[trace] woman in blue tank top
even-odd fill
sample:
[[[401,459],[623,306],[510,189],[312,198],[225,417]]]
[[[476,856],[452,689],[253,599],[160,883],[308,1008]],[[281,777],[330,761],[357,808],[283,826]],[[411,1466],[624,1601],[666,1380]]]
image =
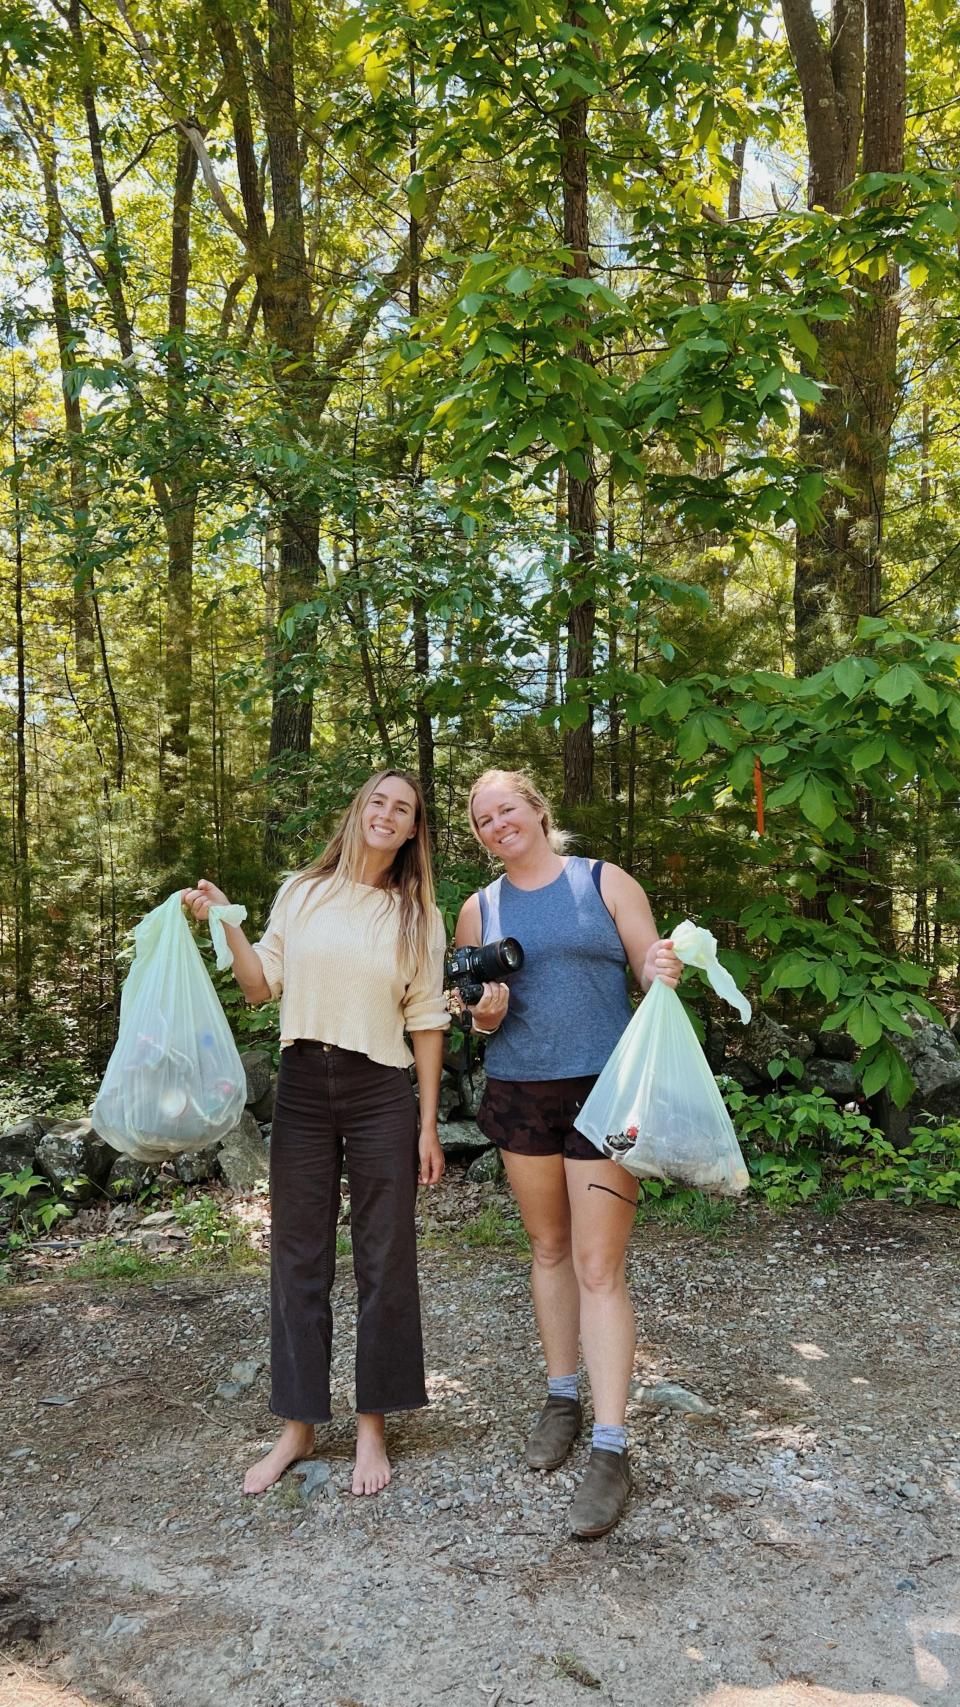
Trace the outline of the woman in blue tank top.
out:
[[[625,1255],[636,1207],[637,1183],[576,1130],[573,1120],[631,1016],[626,980],[627,966],[645,991],[657,976],[675,987],[683,969],[669,942],[659,938],[645,892],[628,873],[597,860],[566,856],[546,799],[528,776],[519,772],[485,771],[469,795],[471,826],[480,843],[503,864],[504,874],[465,902],[457,924],[456,943],[477,945],[514,935],[524,947],[524,966],[505,984],[485,985],[483,999],[471,1009],[477,1034],[487,1037],[485,1060],[488,1080],[477,1122],[500,1151],[531,1243],[533,1303],[547,1366],[548,1398],[525,1446],[529,1467],[550,1470],[563,1462],[579,1433],[582,1419],[577,1376],[580,1345],[590,1380],[594,1413],[592,1451],[571,1512],[571,1533],[589,1539],[612,1529],[625,1507],[630,1485],[624,1419],[635,1348],[635,1319],[625,1280]]]

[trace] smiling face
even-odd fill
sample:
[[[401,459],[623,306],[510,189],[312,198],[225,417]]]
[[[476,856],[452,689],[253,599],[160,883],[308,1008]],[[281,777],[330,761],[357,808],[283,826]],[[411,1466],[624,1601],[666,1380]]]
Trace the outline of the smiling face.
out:
[[[363,808],[361,815],[361,827],[364,844],[369,849],[394,855],[405,842],[413,838],[417,832],[417,798],[410,784],[400,777],[388,776],[378,783]]]
[[[473,798],[472,807],[473,821],[480,840],[490,853],[506,864],[539,848],[546,839],[540,813],[520,793],[501,784],[493,783],[477,791]]]

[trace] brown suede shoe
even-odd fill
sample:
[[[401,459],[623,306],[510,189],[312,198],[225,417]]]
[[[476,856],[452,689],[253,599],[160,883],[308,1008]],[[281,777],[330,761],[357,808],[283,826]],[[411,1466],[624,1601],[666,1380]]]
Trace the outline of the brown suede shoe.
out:
[[[599,1538],[613,1528],[625,1509],[631,1486],[631,1478],[627,1454],[595,1447],[591,1451],[587,1467],[571,1508],[570,1524],[572,1536],[583,1539]]]
[[[582,1411],[579,1400],[550,1395],[526,1443],[525,1457],[528,1467],[536,1469],[551,1470],[559,1466],[566,1458],[581,1429]]]

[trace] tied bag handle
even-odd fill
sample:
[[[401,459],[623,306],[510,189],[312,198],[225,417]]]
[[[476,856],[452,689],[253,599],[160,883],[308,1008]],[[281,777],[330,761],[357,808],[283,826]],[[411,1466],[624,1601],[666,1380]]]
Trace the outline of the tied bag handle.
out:
[[[674,951],[681,961],[704,971],[714,991],[725,1001],[737,1010],[742,1024],[746,1025],[752,1017],[751,1004],[738,988],[731,974],[719,962],[717,956],[718,944],[712,933],[688,919],[681,922],[670,936]]]

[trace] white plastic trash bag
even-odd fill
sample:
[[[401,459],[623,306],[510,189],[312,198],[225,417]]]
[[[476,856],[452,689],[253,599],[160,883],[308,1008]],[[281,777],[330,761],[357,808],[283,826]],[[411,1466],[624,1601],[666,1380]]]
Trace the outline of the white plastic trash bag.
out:
[[[223,1138],[239,1120],[247,1097],[245,1073],[221,1005],[183,911],[179,890],[141,920],[134,930],[135,957],[122,991],[118,1038],[91,1113],[96,1132],[116,1150],[143,1162],[160,1162],[183,1151],[206,1148]],[[240,906],[210,908],[209,922],[219,970],[232,963],[222,924],[241,924],[247,910]]]
[[[667,1179],[720,1195],[734,1195],[746,1189],[749,1179],[729,1114],[678,993],[657,978],[629,1023],[575,1120],[576,1127],[604,1154],[638,1177]],[[752,1008],[716,958],[717,944],[711,933],[684,920],[670,938],[680,960],[704,968],[713,988],[737,1009],[743,1024],[749,1020]]]

